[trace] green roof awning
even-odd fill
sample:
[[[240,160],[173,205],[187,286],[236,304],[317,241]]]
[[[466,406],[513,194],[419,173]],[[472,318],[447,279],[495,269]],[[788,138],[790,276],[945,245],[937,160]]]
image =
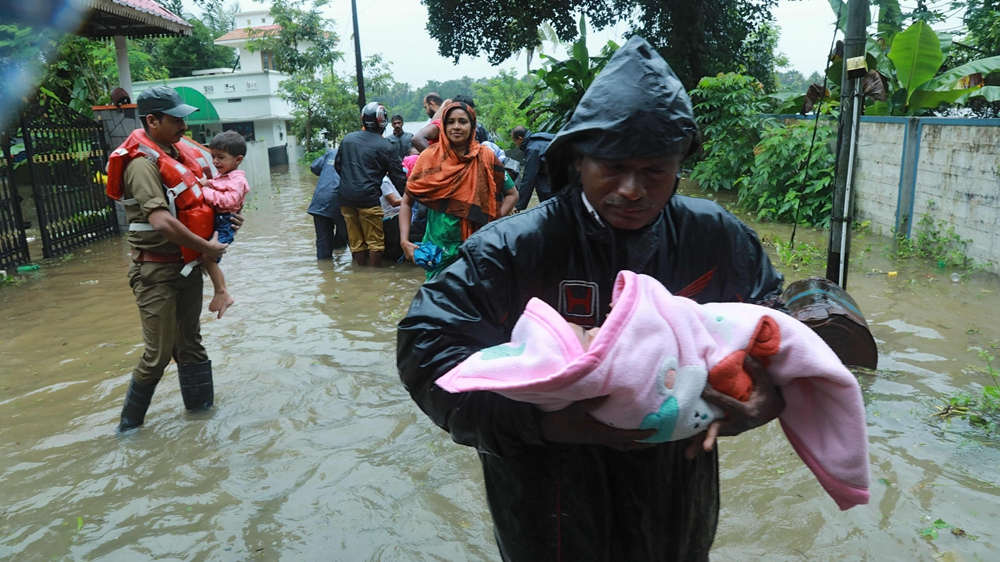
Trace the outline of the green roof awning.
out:
[[[219,114],[211,102],[201,93],[194,89],[189,87],[180,86],[172,88],[179,94],[184,103],[198,108],[200,110],[189,115],[185,120],[189,124],[199,124],[216,123],[220,121]]]

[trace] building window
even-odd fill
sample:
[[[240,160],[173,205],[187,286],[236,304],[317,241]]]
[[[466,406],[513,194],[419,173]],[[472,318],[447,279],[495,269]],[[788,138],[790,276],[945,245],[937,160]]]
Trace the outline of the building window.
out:
[[[276,70],[276,69],[272,54],[268,51],[261,51],[261,55],[262,69],[265,70]]]
[[[250,81],[246,82],[246,89],[249,90],[256,90],[258,89],[257,82],[255,81]]]
[[[214,92],[214,86],[212,85],[207,85],[203,86],[204,93],[209,94],[215,93]]]
[[[223,124],[223,131],[233,130],[242,135],[246,141],[255,141],[255,132],[253,122],[238,122],[236,123],[227,123]]]
[[[236,90],[236,85],[227,83],[226,85],[225,83],[225,91],[228,92],[235,92]]]
[[[230,98],[226,100],[229,103],[239,103],[243,100],[240,98]]]

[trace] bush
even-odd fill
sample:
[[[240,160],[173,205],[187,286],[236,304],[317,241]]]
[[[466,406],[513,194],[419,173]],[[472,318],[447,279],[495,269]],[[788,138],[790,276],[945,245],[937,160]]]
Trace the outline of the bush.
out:
[[[761,114],[766,106],[762,85],[752,77],[734,73],[728,73],[704,78],[698,83],[698,87],[690,92],[698,124],[704,138],[702,158],[695,164],[690,178],[697,181],[703,190],[732,189],[739,178],[745,175],[754,161],[753,149],[759,139],[757,129]]]
[[[798,209],[798,222],[826,228],[829,224],[831,212],[835,157],[831,145],[836,133],[834,121],[821,120],[817,125],[815,144],[810,155],[810,146],[813,142],[815,121],[796,121],[788,125],[769,119],[764,125],[761,141],[755,148],[752,173],[738,179],[740,206],[755,214],[758,220],[795,222]]]

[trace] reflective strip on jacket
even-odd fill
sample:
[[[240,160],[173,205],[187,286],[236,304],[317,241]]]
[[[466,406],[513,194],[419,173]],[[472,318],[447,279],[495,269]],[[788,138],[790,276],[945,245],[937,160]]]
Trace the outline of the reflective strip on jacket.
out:
[[[138,204],[134,199],[124,199],[123,173],[127,165],[135,157],[147,157],[157,165],[170,207],[170,212],[193,233],[205,239],[210,239],[214,230],[214,212],[204,201],[198,178],[203,177],[204,169],[210,169],[210,163],[203,153],[190,144],[179,142],[173,146],[178,150],[179,160],[174,159],[146,135],[144,129],[136,129],[109,157],[106,191],[108,196],[127,205]],[[200,252],[181,246],[184,263],[191,264],[200,257]],[[139,229],[151,229],[137,223],[133,223]]]

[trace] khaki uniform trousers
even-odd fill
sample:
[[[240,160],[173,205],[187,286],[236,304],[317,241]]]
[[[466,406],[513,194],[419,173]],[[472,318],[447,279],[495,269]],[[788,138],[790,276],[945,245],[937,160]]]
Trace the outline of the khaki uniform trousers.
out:
[[[208,355],[201,343],[200,326],[200,317],[203,301],[203,281],[201,269],[197,267],[186,277],[181,275],[182,263],[133,262],[128,272],[129,282],[135,296],[141,319],[145,349],[133,373],[133,378],[140,383],[152,386],[160,380],[172,357],[178,365],[192,365],[208,361]]]

